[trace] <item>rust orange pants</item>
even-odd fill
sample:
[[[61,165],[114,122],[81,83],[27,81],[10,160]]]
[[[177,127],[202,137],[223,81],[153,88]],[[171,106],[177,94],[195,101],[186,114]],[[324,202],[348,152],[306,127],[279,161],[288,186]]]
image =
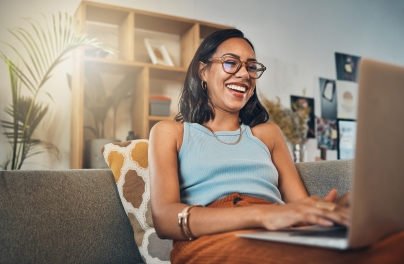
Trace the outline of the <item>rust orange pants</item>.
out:
[[[364,249],[343,251],[337,250],[273,242],[241,238],[236,236],[237,233],[247,232],[251,230],[243,230],[203,236],[193,241],[174,241],[171,256],[171,263],[175,264],[180,263],[218,263],[222,264],[227,263],[235,264],[240,263],[341,263],[347,264],[356,263],[404,263],[404,231],[393,236],[387,238],[369,247]],[[207,206],[213,208],[225,208],[243,206],[247,206],[255,204],[269,204],[271,203],[263,199],[238,194],[234,193]]]

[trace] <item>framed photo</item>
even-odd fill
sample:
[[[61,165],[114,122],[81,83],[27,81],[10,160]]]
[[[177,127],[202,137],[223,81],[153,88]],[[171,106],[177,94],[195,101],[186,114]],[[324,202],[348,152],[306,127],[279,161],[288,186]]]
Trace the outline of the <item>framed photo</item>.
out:
[[[359,62],[361,58],[362,57],[352,55],[335,52],[335,56],[337,75],[337,80],[343,80],[355,82],[357,81],[357,75]]]
[[[316,117],[316,126],[317,145],[318,149],[327,148],[325,149],[332,150],[337,150],[337,138],[338,136],[336,120],[330,120]]]
[[[336,120],[337,118],[337,100],[336,81],[334,80],[327,79],[323,78],[319,78],[320,95],[321,111],[321,118],[331,120]]]
[[[309,118],[307,123],[308,127],[307,139],[308,138],[314,138],[316,137],[315,132],[315,119],[314,98],[311,98],[299,96],[290,95],[291,109],[296,112],[297,110],[298,112],[298,108],[309,108]]]
[[[146,48],[151,59],[153,64],[157,64],[169,66],[174,66],[174,65],[164,45],[158,42],[145,38],[144,41]]]
[[[338,159],[353,159],[355,155],[356,137],[356,120],[350,119],[337,119],[338,141],[337,152],[338,150]]]
[[[353,82],[345,81],[337,81],[337,118],[344,119],[356,119],[357,115],[358,90],[358,84]]]

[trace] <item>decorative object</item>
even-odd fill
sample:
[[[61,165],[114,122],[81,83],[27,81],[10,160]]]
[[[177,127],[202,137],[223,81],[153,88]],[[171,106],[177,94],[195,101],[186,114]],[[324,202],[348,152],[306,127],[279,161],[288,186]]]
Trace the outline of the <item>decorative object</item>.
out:
[[[290,97],[292,110],[296,112],[301,116],[307,114],[308,116],[307,123],[308,127],[307,136],[309,138],[315,138],[315,125],[314,104],[314,99],[308,97],[291,95]]]
[[[298,142],[300,143],[293,145],[293,153],[294,161],[297,162],[307,162],[307,151],[306,144],[302,142]]]
[[[357,75],[359,62],[361,58],[362,57],[352,55],[335,52],[335,58],[337,75],[337,79],[340,80],[355,82],[357,81]]]
[[[170,114],[170,108],[171,100],[169,97],[163,96],[151,96],[150,99],[150,115],[155,116],[169,116]]]
[[[121,141],[116,138],[116,117],[118,108],[121,102],[131,98],[131,92],[136,78],[132,75],[125,75],[107,96],[107,88],[103,81],[101,65],[94,62],[86,71],[85,77],[84,102],[84,106],[91,114],[90,122],[93,121],[92,125],[88,123],[84,124],[84,129],[91,131],[93,138],[86,140],[84,146],[83,167],[88,168],[108,168],[99,152],[100,148],[108,143]],[[113,112],[113,118],[112,135],[105,132],[106,128],[105,126],[108,114],[108,111],[112,108]],[[68,82],[71,83],[71,76],[68,74]]]
[[[337,118],[337,100],[336,81],[334,80],[327,79],[323,78],[319,78],[319,88],[321,107],[321,116],[323,119],[334,120]]]
[[[357,115],[358,88],[358,84],[354,82],[344,81],[337,81],[337,118],[346,119],[356,119]]]
[[[32,138],[35,130],[46,114],[48,110],[48,104],[36,100],[45,84],[51,76],[55,67],[67,58],[67,53],[81,46],[89,46],[102,49],[108,52],[113,52],[95,38],[91,38],[80,30],[79,25],[75,23],[73,18],[68,15],[59,13],[58,15],[52,14],[49,18],[44,15],[44,22],[42,23],[33,19],[26,19],[30,26],[31,31],[22,28],[10,29],[9,32],[16,37],[22,47],[17,50],[14,45],[5,43],[17,55],[18,61],[14,61],[2,52],[0,52],[0,58],[7,64],[10,77],[12,98],[9,106],[5,108],[5,112],[11,117],[12,121],[6,120],[2,120],[2,125],[5,131],[4,133],[11,145],[12,152],[7,160],[2,164],[1,168],[16,170],[21,168],[26,158],[48,151],[58,154],[58,150],[56,146],[50,143],[40,139]],[[46,92],[44,93],[52,99],[51,95]],[[26,92],[22,90],[22,86],[26,88]]]
[[[113,173],[121,202],[133,228],[134,232],[134,238],[142,257],[146,263],[169,263],[169,259],[166,259],[162,256],[168,256],[172,248],[172,240],[163,240],[157,237],[153,224],[150,205],[150,186],[148,156],[148,140],[135,140],[123,142],[106,144],[101,151],[106,162]],[[150,248],[160,248],[160,254],[155,254],[154,250],[149,251]]]
[[[235,145],[239,143],[241,141],[242,137],[242,129],[240,124],[239,131],[239,136],[237,140],[233,142],[225,142],[221,140],[220,139],[216,134],[210,127],[206,126],[203,127],[205,127],[209,130],[218,141],[224,144],[231,145]]]
[[[307,122],[309,114],[307,107],[298,112],[294,112],[289,108],[285,108],[281,106],[280,100],[277,96],[277,102],[273,101],[261,96],[263,105],[268,112],[271,121],[279,126],[284,135],[286,140],[292,144],[293,148],[294,160],[295,162],[304,161],[307,157],[306,152],[306,148],[305,144],[307,140],[307,135],[308,127]]]
[[[129,131],[127,136],[126,139],[127,141],[134,140],[138,138],[138,136],[135,136],[135,135],[133,131]]]
[[[323,149],[323,148],[331,150],[336,150],[337,148],[337,135],[336,120],[331,120],[320,118],[316,118],[317,130],[317,140],[318,144],[317,145],[318,149]]]
[[[337,119],[337,124],[338,138],[337,151],[338,151],[337,155],[338,159],[352,159],[355,157],[356,139],[356,129],[357,125],[356,120],[350,119]]]
[[[169,66],[174,66],[174,65],[164,45],[158,42],[145,38],[144,41],[146,48],[151,59],[153,64],[157,64]]]

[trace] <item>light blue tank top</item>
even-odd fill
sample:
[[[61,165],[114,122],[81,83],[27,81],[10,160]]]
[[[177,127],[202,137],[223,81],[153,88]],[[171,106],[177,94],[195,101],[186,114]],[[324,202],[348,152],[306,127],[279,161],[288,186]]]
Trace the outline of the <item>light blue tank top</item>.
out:
[[[261,198],[278,203],[283,204],[280,193],[278,189],[278,173],[271,159],[271,155],[266,145],[259,139],[253,135],[249,126],[241,125],[242,131],[242,137],[240,143],[233,145],[228,145],[218,141],[213,135],[211,131],[199,124],[185,122],[183,140],[179,155],[179,170],[180,192],[181,202],[187,204],[198,204],[207,205],[234,192]],[[226,131],[214,132],[223,142],[235,142],[239,137],[239,130],[235,131]]]

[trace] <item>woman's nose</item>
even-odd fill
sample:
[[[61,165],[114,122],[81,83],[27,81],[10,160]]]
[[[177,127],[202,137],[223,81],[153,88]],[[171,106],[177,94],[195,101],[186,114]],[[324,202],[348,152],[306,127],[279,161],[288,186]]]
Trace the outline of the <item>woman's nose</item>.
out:
[[[248,79],[250,78],[249,74],[247,70],[247,65],[244,63],[243,62],[239,70],[236,74],[237,77],[243,77],[244,79]]]

